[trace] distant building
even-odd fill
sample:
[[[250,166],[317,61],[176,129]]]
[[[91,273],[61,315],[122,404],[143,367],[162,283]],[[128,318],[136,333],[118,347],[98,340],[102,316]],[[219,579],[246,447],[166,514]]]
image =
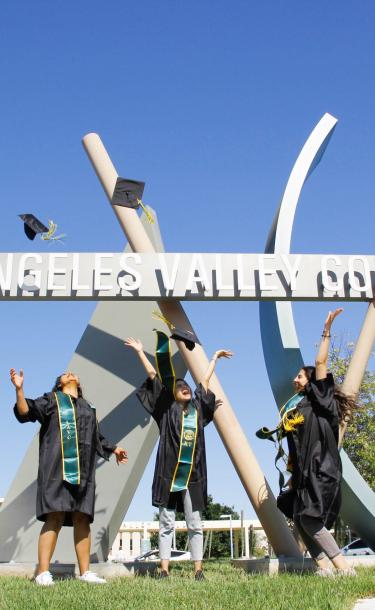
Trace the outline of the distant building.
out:
[[[212,538],[215,532],[232,530],[233,534],[233,543],[234,557],[240,557],[241,541],[243,541],[243,556],[250,557],[251,540],[251,536],[256,536],[256,544],[257,548],[261,548],[266,555],[269,551],[269,546],[268,541],[260,522],[257,520],[235,520],[214,520],[213,521],[203,520],[202,524],[205,541],[204,542],[204,548],[210,550]],[[112,546],[109,556],[109,560],[130,561],[144,552],[150,549],[150,535],[159,532],[159,521],[137,521],[129,522],[125,521],[121,526]],[[175,526],[175,532],[181,532],[187,531],[186,521],[176,521]]]

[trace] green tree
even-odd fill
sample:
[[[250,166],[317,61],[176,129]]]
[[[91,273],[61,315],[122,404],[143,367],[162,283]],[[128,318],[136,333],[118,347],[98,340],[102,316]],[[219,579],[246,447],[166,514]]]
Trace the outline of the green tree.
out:
[[[219,520],[221,515],[231,515],[233,519],[240,519],[239,514],[235,511],[233,506],[231,507],[213,501],[212,495],[209,495],[206,509],[202,512],[202,520]],[[225,531],[223,532],[213,532],[212,536],[211,557],[219,558],[220,557],[230,557],[230,533]]]
[[[359,409],[353,415],[353,419],[348,426],[344,439],[344,448],[353,463],[371,488],[375,491],[375,372],[367,370],[365,373],[358,396]],[[343,349],[334,345],[331,350],[330,355],[330,370],[334,376],[336,382],[339,386],[343,381],[352,355],[353,348],[353,344],[349,344]]]

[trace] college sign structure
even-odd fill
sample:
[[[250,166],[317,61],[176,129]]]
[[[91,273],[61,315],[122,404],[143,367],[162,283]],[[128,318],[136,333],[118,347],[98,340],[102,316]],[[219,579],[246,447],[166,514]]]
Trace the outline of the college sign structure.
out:
[[[94,300],[99,301],[67,367],[79,375],[87,396],[95,404],[104,434],[129,451],[129,463],[125,469],[116,469],[110,464],[98,462],[96,515],[92,530],[92,560],[105,560],[149,459],[158,436],[157,427],[138,404],[134,391],[144,379],[144,369],[122,343],[127,336],[139,337],[148,353],[153,354],[154,343],[152,314],[157,307],[172,326],[193,329],[180,301],[199,300],[260,300],[260,326],[264,357],[276,405],[280,407],[290,395],[289,381],[303,363],[293,316],[291,300],[371,301],[375,294],[375,255],[290,254],[293,220],[303,185],[323,156],[338,121],[326,113],[312,131],[294,165],[268,238],[264,254],[165,253],[157,221],[152,226],[133,209],[122,207],[112,201],[118,175],[98,135],[90,133],[83,138],[83,145],[129,243],[125,253],[0,253],[0,300]],[[219,379],[214,373],[210,382],[211,389],[222,402],[215,414],[214,423],[252,504],[277,555],[301,557],[301,552],[276,504],[275,499]],[[0,561],[34,561],[40,525],[35,518],[36,477],[38,441],[36,437],[29,448],[0,510]],[[375,495],[343,451],[343,498],[342,513],[346,522],[362,537],[375,545]],[[370,304],[344,384],[349,394],[358,390],[375,338],[375,306]],[[190,352],[181,341],[175,341],[173,358],[175,373],[182,378],[188,369],[197,384],[203,377],[209,361],[200,343]],[[62,563],[74,559],[70,532],[61,532],[54,557]]]
[[[369,300],[375,297],[375,256],[354,255],[246,254],[224,253],[125,253],[16,253],[0,254],[0,300],[22,299],[103,300],[143,300],[162,299],[195,300],[303,300]]]

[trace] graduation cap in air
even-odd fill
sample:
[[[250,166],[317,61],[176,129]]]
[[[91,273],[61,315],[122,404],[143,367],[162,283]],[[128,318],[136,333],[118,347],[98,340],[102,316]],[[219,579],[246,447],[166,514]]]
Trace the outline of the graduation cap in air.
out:
[[[142,199],[145,183],[141,181],[134,180],[118,177],[112,197],[111,201],[112,205],[118,205],[134,209],[142,208],[150,223],[154,223],[154,219],[143,203]]]
[[[200,345],[200,342],[197,337],[194,331],[184,329],[180,327],[176,327],[159,312],[154,310],[153,315],[154,317],[159,319],[166,323],[172,333],[170,337],[172,339],[178,340],[184,343],[188,350],[192,351],[197,343]]]
[[[48,222],[48,227],[38,219],[32,214],[22,214],[18,216],[24,221],[24,228],[26,236],[31,240],[34,240],[36,234],[41,234],[41,239],[45,241],[58,241],[65,237],[65,234],[56,235],[57,224],[50,220]]]
[[[188,350],[192,351],[194,348],[196,343],[200,344],[200,343],[196,335],[193,331],[186,330],[178,327],[175,327],[171,329],[172,331],[171,338],[182,341],[184,343]]]
[[[26,235],[30,240],[34,240],[36,234],[43,233],[48,233],[48,228],[38,219],[32,214],[20,214],[19,216],[24,222],[24,230]]]

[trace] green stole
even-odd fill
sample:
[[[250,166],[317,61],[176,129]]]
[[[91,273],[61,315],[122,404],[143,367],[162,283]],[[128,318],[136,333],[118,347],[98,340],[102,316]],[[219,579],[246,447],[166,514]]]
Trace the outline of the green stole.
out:
[[[294,395],[281,407],[279,412],[280,420],[279,424],[272,430],[267,429],[269,428],[264,427],[256,432],[256,436],[261,439],[268,439],[274,442],[276,441],[272,436],[276,433],[277,438],[282,436],[285,423],[288,421],[288,417],[292,411],[296,410],[298,405],[304,397],[304,393],[301,392]]]
[[[63,475],[63,480],[73,485],[80,485],[80,469],[79,458],[78,439],[75,410],[73,402],[70,395],[57,390],[55,396],[57,405],[59,421],[61,444]]]
[[[158,375],[159,378],[162,382],[171,392],[174,395],[176,377],[171,357],[170,344],[169,338],[163,331],[156,331],[157,336],[156,349],[155,355]]]
[[[300,392],[292,396],[280,409],[280,417],[283,421],[288,412],[295,409],[304,397],[304,393]]]
[[[190,402],[188,406],[188,410],[187,414],[183,413],[182,422],[182,426],[180,438],[180,445],[178,461],[175,469],[170,491],[173,492],[177,492],[188,488],[190,478],[193,465],[198,426],[197,425],[197,411],[193,404]]]
[[[285,484],[285,479],[283,471],[279,468],[278,463],[281,458],[287,463],[285,452],[282,445],[282,440],[285,433],[293,430],[295,425],[299,425],[304,420],[303,416],[293,416],[293,411],[296,411],[297,407],[304,397],[304,392],[299,392],[291,397],[280,409],[279,413],[280,417],[279,424],[272,431],[265,427],[262,428],[256,432],[256,436],[261,439],[267,439],[275,443],[277,449],[277,453],[275,459],[275,466],[279,473],[279,479],[280,493]]]
[[[188,406],[188,412],[182,414],[182,421],[179,452],[178,460],[175,468],[170,490],[172,492],[177,492],[188,488],[190,478],[193,466],[198,427],[198,412],[191,401]],[[155,352],[158,375],[164,385],[174,394],[176,377],[172,362],[170,348],[170,341],[168,336],[161,331],[156,331],[157,335],[156,354]]]

